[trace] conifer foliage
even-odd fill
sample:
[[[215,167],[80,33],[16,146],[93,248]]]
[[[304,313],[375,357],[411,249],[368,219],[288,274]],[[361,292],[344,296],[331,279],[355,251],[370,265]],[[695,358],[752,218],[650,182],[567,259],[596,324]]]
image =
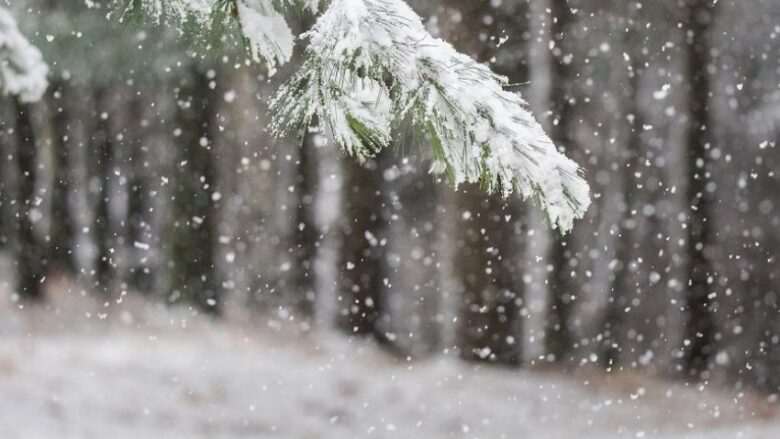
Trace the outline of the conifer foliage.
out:
[[[429,34],[418,16],[402,0],[334,0],[319,18],[312,30],[302,36],[308,43],[306,60],[300,70],[279,92],[272,103],[275,118],[274,131],[282,134],[315,118],[348,153],[363,161],[390,145],[392,126],[406,119],[430,141],[434,173],[446,173],[453,185],[480,182],[487,191],[508,195],[514,191],[524,198],[536,201],[545,212],[551,224],[563,232],[570,230],[575,219],[582,217],[589,204],[589,190],[577,165],[560,153],[528,110],[525,101],[516,93],[507,90],[508,80],[492,72],[489,68],[458,52],[448,43]]]
[[[564,233],[572,228],[574,220],[583,216],[590,203],[589,188],[578,165],[559,152],[518,93],[510,90],[508,80],[427,32],[420,17],[402,0],[333,0],[325,3],[317,0],[115,0],[123,19],[141,14],[158,23],[169,23],[184,31],[191,28],[200,34],[219,34],[229,28],[238,28],[251,60],[264,63],[271,74],[291,59],[296,40],[306,42],[305,57],[298,71],[281,87],[271,103],[274,118],[271,129],[279,136],[298,131],[315,120],[348,154],[363,162],[391,145],[394,126],[411,126],[430,147],[433,174],[446,174],[451,184],[479,183],[489,192],[507,196],[514,192],[539,204],[552,226]],[[45,87],[46,68],[38,51],[20,36],[8,13],[0,9],[0,70],[0,84],[4,90],[29,99],[39,96]],[[284,17],[298,10],[318,15],[313,28],[296,37]]]
[[[48,67],[44,61],[40,51],[34,46],[20,33],[16,21],[4,7],[0,6],[0,94],[17,96],[24,102],[30,102],[40,100],[47,87],[47,81]]]

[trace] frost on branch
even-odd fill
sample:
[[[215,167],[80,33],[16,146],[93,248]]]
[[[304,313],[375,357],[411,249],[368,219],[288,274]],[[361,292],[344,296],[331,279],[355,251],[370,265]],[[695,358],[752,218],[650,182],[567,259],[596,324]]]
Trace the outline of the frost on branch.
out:
[[[20,32],[14,19],[5,8],[0,7],[0,91],[5,95],[17,95],[22,101],[29,102],[40,100],[48,85],[47,79],[48,67],[44,61],[40,51],[27,40]]]
[[[334,0],[312,29],[302,37],[309,39],[305,62],[301,69],[279,92],[271,104],[275,112],[274,132],[284,133],[309,123],[315,118],[349,154],[361,159],[372,156],[391,143],[389,125],[407,118],[431,139],[434,173],[446,173],[455,186],[467,182],[480,183],[489,191],[506,196],[513,192],[538,203],[553,226],[564,232],[572,228],[574,220],[583,216],[590,202],[589,189],[578,166],[558,151],[518,94],[506,91],[507,80],[427,32],[418,16],[402,0]]]

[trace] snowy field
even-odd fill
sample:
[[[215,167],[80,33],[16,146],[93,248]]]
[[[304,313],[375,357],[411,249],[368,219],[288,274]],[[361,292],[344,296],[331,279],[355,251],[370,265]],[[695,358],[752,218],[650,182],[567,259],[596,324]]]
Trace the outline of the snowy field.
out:
[[[609,379],[584,373],[569,377],[547,372],[511,371],[463,363],[441,358],[415,363],[394,359],[367,342],[351,342],[338,335],[290,336],[257,325],[216,323],[128,300],[103,304],[86,299],[55,299],[48,309],[15,309],[3,293],[0,324],[0,438],[213,438],[268,437],[291,438],[553,438],[732,438],[767,439],[780,437],[780,418],[756,397],[712,393],[630,376]]]

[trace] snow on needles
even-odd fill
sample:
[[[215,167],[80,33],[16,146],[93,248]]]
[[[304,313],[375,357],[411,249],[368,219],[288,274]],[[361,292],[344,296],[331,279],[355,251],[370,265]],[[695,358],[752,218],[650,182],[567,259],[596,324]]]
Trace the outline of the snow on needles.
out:
[[[249,48],[254,62],[266,62],[271,73],[275,71],[276,67],[289,61],[292,55],[294,46],[294,36],[283,16],[273,8],[272,0],[239,0],[237,5],[239,21],[241,26],[242,32],[249,42]]]
[[[583,216],[590,203],[589,188],[578,165],[561,154],[529,111],[525,102],[518,94],[505,90],[507,79],[492,72],[489,68],[458,52],[448,42],[430,36],[417,14],[402,0],[334,0],[319,18],[313,29],[303,36],[309,40],[306,60],[300,71],[282,88],[271,104],[275,112],[274,131],[282,133],[309,123],[315,116],[348,153],[361,159],[371,157],[390,144],[389,125],[407,118],[432,139],[433,173],[447,173],[453,184],[480,183],[489,191],[507,196],[513,192],[538,203],[553,226],[564,232],[572,228],[574,220]]]
[[[0,91],[5,95],[17,95],[22,101],[29,102],[40,100],[48,85],[47,77],[49,69],[42,56],[41,52],[26,39],[20,32],[15,20],[5,8],[0,7]]]
[[[271,102],[274,115],[272,130],[279,135],[297,130],[316,120],[348,154],[362,160],[372,157],[392,143],[391,126],[406,120],[431,140],[432,173],[447,174],[452,184],[479,183],[489,192],[507,196],[514,192],[537,203],[545,213],[552,226],[564,233],[572,228],[574,220],[582,217],[590,204],[589,188],[578,165],[560,153],[530,112],[520,95],[506,90],[508,80],[428,33],[418,15],[402,0],[333,0],[319,17],[312,30],[301,36],[308,41],[306,56],[300,69],[279,91]],[[319,0],[140,0],[141,5],[158,20],[171,19],[180,24],[193,20],[208,29],[216,16],[222,20],[237,19],[253,61],[266,63],[271,73],[291,58],[296,38],[278,8],[296,7],[318,12]]]

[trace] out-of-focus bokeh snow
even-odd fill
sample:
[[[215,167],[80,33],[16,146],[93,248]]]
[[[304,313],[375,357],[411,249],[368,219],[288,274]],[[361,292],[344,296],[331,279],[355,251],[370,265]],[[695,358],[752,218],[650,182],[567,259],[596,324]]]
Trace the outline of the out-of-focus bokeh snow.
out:
[[[780,420],[761,397],[748,394],[720,393],[627,375],[609,378],[581,371],[571,377],[547,371],[516,371],[454,361],[441,357],[413,363],[392,357],[366,341],[352,342],[342,336],[286,334],[283,329],[240,322],[240,318],[218,323],[182,310],[165,309],[132,296],[106,303],[80,296],[74,287],[61,285],[70,292],[54,296],[45,309],[20,309],[1,293],[0,318],[0,438],[214,438],[267,437],[290,438],[553,438],[733,438],[768,439],[780,437]]]

